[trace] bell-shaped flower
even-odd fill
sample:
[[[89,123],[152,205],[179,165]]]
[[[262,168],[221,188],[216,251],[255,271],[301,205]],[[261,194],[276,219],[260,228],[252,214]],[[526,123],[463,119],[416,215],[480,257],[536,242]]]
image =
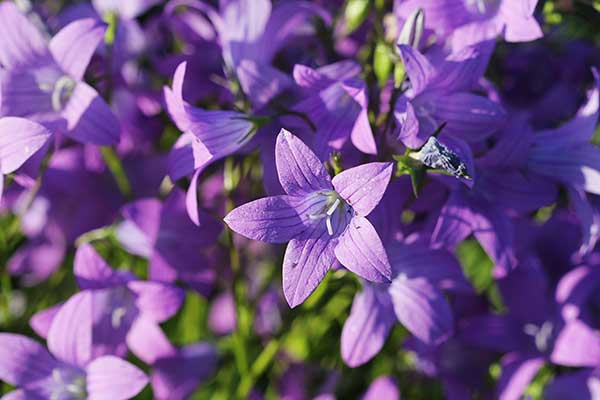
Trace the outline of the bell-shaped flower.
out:
[[[342,172],[331,179],[326,169],[313,152],[300,139],[283,129],[278,136],[276,146],[276,160],[280,183],[287,194],[259,199],[236,208],[225,217],[225,221],[232,230],[249,238],[272,243],[288,243],[283,264],[283,282],[284,294],[290,306],[294,307],[303,302],[312,292],[337,260],[348,269],[367,280],[377,282],[388,282],[391,277],[391,268],[382,242],[371,223],[365,218],[378,204],[388,185],[393,169],[392,163],[368,163]]]
[[[500,105],[485,97],[471,93],[484,72],[490,55],[490,44],[486,43],[475,47],[466,48],[459,53],[452,54],[438,65],[434,65],[424,56],[412,47],[404,45],[399,46],[400,54],[410,82],[410,89],[396,101],[394,113],[398,128],[394,136],[410,148],[418,148],[445,123],[443,133],[470,142],[480,142],[499,129],[505,122],[505,113]]]

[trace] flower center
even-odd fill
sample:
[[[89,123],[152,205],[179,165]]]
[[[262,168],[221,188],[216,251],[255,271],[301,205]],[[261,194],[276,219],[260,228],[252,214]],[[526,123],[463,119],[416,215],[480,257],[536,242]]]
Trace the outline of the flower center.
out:
[[[85,376],[79,372],[66,370],[66,369],[55,368],[52,372],[52,377],[53,381],[56,385],[51,394],[50,400],[77,399],[83,399],[87,398]]]
[[[57,112],[61,111],[72,95],[76,84],[75,80],[70,77],[66,75],[62,75],[56,82],[53,87],[51,97],[51,101],[53,109]]]
[[[467,9],[472,12],[477,13],[481,15],[488,15],[495,11],[498,8],[499,2],[498,0],[465,0]]]
[[[540,326],[533,324],[526,324],[524,327],[524,332],[528,335],[533,337],[535,342],[536,347],[540,352],[544,352],[548,350],[553,331],[553,325],[550,321],[546,321]]]
[[[343,214],[339,217],[343,217],[344,211],[350,211],[350,207],[336,192],[332,190],[333,191],[321,192],[318,193],[319,196],[326,197],[322,207],[315,213],[308,214],[308,218],[311,220],[318,221],[325,219],[326,228],[329,235],[334,236],[335,232],[333,224],[333,218],[336,217],[336,211],[341,210]]]

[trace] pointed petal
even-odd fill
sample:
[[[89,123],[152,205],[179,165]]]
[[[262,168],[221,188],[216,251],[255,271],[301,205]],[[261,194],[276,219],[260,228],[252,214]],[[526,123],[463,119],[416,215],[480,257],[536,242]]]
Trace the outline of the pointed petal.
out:
[[[306,300],[325,276],[335,261],[335,255],[332,248],[329,235],[325,229],[314,230],[312,235],[307,235],[305,239],[292,239],[289,243],[286,249],[283,262],[283,289],[285,298],[292,309]]]
[[[600,75],[596,68],[591,68],[595,79],[594,85],[587,95],[587,100],[579,109],[573,118],[556,129],[546,130],[536,133],[535,138],[536,142],[542,145],[550,145],[557,148],[561,147],[589,142],[593,137],[598,121],[600,114]]]
[[[259,109],[267,104],[271,100],[293,85],[293,81],[288,75],[277,69],[267,64],[259,64],[251,60],[242,60],[236,71],[239,81],[244,93],[249,97],[254,109]]]
[[[429,136],[427,129],[421,129],[421,124],[413,106],[409,100],[404,95],[397,101],[394,112],[394,117],[398,126],[396,137],[406,146],[412,149],[416,149],[422,146]]]
[[[368,109],[366,93],[364,85],[363,86],[362,82],[358,85],[345,84],[345,88],[347,92],[362,108],[360,112],[357,116],[353,127],[350,136],[352,143],[357,149],[366,154],[377,155],[377,148],[373,133],[370,124],[367,111]]]
[[[47,47],[46,42],[38,30],[17,8],[13,2],[3,2],[0,6],[0,63],[5,68],[9,69],[33,63],[38,58],[47,54]]]
[[[86,69],[96,49],[103,39],[106,28],[96,20],[89,18],[76,20],[59,31],[51,40],[49,46],[50,51],[55,60],[62,70],[76,80],[82,80]]]
[[[366,363],[376,355],[382,348],[392,327],[396,321],[390,299],[387,293],[370,284],[365,284],[362,292],[355,295],[351,311],[343,327],[341,338],[341,354],[344,361],[347,365],[353,368]]]
[[[190,133],[184,133],[179,138],[170,152],[168,158],[168,174],[173,182],[185,176],[189,175],[207,163],[213,156],[199,139]]]
[[[124,282],[96,251],[90,244],[86,243],[79,247],[76,253],[74,263],[74,272],[79,286],[82,290],[87,289],[96,289],[114,286]]]
[[[185,292],[181,289],[172,285],[158,282],[144,281],[132,281],[128,283],[129,289],[136,294],[135,302],[137,307],[143,315],[158,322],[163,322],[167,320],[177,313],[181,306],[185,296]]]
[[[452,248],[465,239],[471,234],[472,230],[471,221],[473,217],[470,209],[464,198],[459,191],[455,191],[449,197],[441,211],[432,235],[431,242],[434,247],[441,247]]]
[[[362,400],[377,400],[381,399],[394,400],[400,400],[400,391],[396,382],[394,379],[388,376],[379,377],[371,383],[367,391],[361,399]]]
[[[207,343],[197,343],[181,348],[175,356],[158,360],[154,366],[154,370],[151,382],[154,394],[157,399],[184,400],[206,379],[214,372],[218,359],[216,351],[212,346]]]
[[[431,249],[423,245],[417,243],[411,244],[399,244],[386,245],[386,248],[392,269],[394,275],[405,274],[409,279],[424,278],[435,286],[441,288],[459,290],[465,292],[472,292],[472,288],[470,284],[466,279],[458,262],[451,252],[441,249]]]
[[[434,86],[438,89],[447,93],[454,92],[470,91],[476,88],[486,69],[495,46],[495,41],[486,41],[473,46],[468,46],[456,52],[450,54],[441,64],[437,71]]]
[[[60,309],[63,304],[58,304],[41,311],[40,311],[33,315],[29,321],[30,326],[36,334],[45,339],[47,338],[52,322],[54,318]]]
[[[554,345],[550,358],[552,362],[560,365],[572,367],[594,367],[599,365],[600,355],[600,334],[592,329],[582,321],[578,320],[573,320],[566,323],[566,324],[559,333]]]
[[[295,64],[293,71],[293,76],[296,83],[300,86],[304,88],[312,90],[319,91],[323,90],[335,82],[335,80],[328,77],[324,75],[317,70],[305,65],[299,64]]]
[[[290,196],[274,196],[253,201],[245,204],[231,211],[224,219],[228,226],[236,232],[251,239],[272,243],[285,243],[298,236],[307,229],[308,223],[303,215],[309,213],[316,205],[325,201],[313,196],[307,196],[303,199]]]
[[[53,134],[43,126],[37,123],[23,118],[11,117],[0,118],[0,173],[5,174],[12,173],[20,167],[50,139]]]
[[[0,333],[0,380],[8,383],[14,386],[22,386],[35,383],[51,376],[53,370],[58,364],[41,344],[25,336],[8,333]]]
[[[299,195],[326,189],[331,189],[331,179],[327,171],[324,166],[310,149],[297,137],[283,128],[278,135],[276,143],[276,161],[279,178],[281,185],[288,195]]]
[[[428,95],[426,99],[418,99],[427,110],[427,118],[431,118],[437,122],[438,126],[445,122],[447,123],[443,131],[446,134],[451,134],[470,142],[477,142],[484,139],[499,129],[504,125],[506,118],[506,114],[500,105],[484,97],[468,93],[459,92],[451,94],[441,95],[439,93]],[[417,114],[421,119],[422,117],[417,110]],[[434,132],[427,132],[431,134]]]
[[[543,32],[534,15],[536,1],[529,1],[509,2],[503,2],[499,11],[502,16],[504,26],[504,30],[503,34],[504,38],[507,42],[529,42],[543,37]]]
[[[435,76],[435,69],[431,64],[419,51],[408,45],[399,45],[398,47],[407,74],[411,82],[412,94],[413,97],[421,93],[429,84]]]
[[[92,291],[82,291],[72,296],[60,309],[54,318],[49,330],[47,339],[48,347],[51,353],[60,360],[72,365],[81,367],[85,366],[92,356]]]
[[[127,335],[127,344],[132,353],[147,364],[152,365],[159,359],[172,356],[176,353],[176,349],[169,341],[157,322],[145,316],[139,316],[133,323]]]
[[[519,400],[527,387],[531,382],[544,363],[543,357],[536,357],[532,358],[515,353],[509,353],[501,359],[502,373],[498,383],[498,395],[500,400]]]
[[[195,225],[200,226],[201,223],[200,218],[200,214],[198,206],[198,180],[201,173],[203,172],[204,168],[198,168],[194,173],[190,182],[190,184],[186,193],[186,209],[188,213],[189,218]]]
[[[103,356],[92,361],[86,368],[87,375],[86,380],[88,400],[123,400],[131,398],[138,394],[148,384],[148,377],[139,369],[126,361],[114,356]]]
[[[120,125],[119,121],[108,105],[93,88],[84,82],[78,82],[70,98],[61,114],[67,120],[67,135],[79,142],[110,146],[118,143],[120,135]]]
[[[366,216],[378,205],[386,190],[390,180],[393,169],[393,163],[368,163],[344,171],[334,177],[332,181],[334,187],[336,191],[354,210],[359,216]]]
[[[575,268],[564,275],[559,282],[557,286],[555,298],[561,309],[561,314],[565,320],[571,320],[576,318],[580,315],[581,309],[594,292],[596,288],[600,287],[600,268],[596,268],[585,265]]]
[[[269,62],[278,50],[283,47],[291,36],[306,26],[310,26],[310,19],[313,17],[319,17],[326,23],[331,22],[331,17],[328,11],[320,6],[307,1],[290,1],[288,2],[276,3],[268,20],[261,37],[260,47],[261,53],[261,60]]]
[[[433,287],[423,279],[409,279],[401,275],[394,279],[388,290],[391,297],[395,313],[398,319],[411,333],[424,342],[432,344],[439,344],[448,338],[453,333],[453,319],[451,309],[442,292]]]
[[[389,282],[391,279],[391,267],[387,255],[380,238],[371,223],[365,217],[354,216],[343,234],[339,237],[338,242],[334,250],[336,257],[344,267],[365,279],[372,282]]]

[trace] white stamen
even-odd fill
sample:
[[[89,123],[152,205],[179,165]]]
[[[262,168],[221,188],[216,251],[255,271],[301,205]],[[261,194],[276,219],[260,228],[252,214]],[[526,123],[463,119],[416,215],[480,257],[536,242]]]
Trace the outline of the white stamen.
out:
[[[326,219],[326,224],[329,236],[333,236],[333,230],[331,221],[331,217],[329,214]]]
[[[112,326],[116,329],[120,327],[123,317],[126,315],[127,311],[125,307],[119,307],[114,310],[112,314],[111,319]]]
[[[52,105],[53,109],[57,112],[62,110],[65,103],[70,97],[75,87],[76,83],[73,79],[68,76],[64,75],[59,78],[56,82],[54,86],[51,98]]]
[[[328,208],[327,215],[330,216],[335,212],[340,203],[340,199],[338,197],[329,209]]]

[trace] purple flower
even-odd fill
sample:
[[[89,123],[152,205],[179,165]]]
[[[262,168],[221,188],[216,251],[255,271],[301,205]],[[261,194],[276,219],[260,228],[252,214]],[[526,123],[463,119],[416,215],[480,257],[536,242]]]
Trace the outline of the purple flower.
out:
[[[381,376],[374,380],[369,387],[366,393],[363,395],[362,400],[376,400],[380,399],[395,400],[400,400],[400,391],[395,380],[388,376]]]
[[[183,281],[199,292],[206,296],[210,294],[215,277],[215,272],[211,267],[214,263],[209,252],[211,246],[215,244],[223,226],[208,214],[201,213],[201,226],[194,225],[190,220],[186,212],[185,197],[181,190],[174,188],[163,203],[156,199],[142,199],[125,206],[121,211],[126,220],[120,224],[117,230],[117,238],[129,252],[149,259],[149,275],[152,280],[172,283],[179,279]]]
[[[449,36],[448,40],[455,49],[489,40],[493,40],[500,36],[508,42],[522,42],[535,40],[543,36],[540,26],[533,15],[538,1],[533,0],[396,0],[394,10],[395,14],[402,19],[406,19],[413,11],[419,8],[423,9],[425,14],[425,28],[435,32],[439,38],[443,39]]]
[[[135,366],[115,356],[94,357],[92,342],[92,333],[93,315],[90,311],[92,304],[92,297],[74,296],[63,305],[53,318],[47,333],[47,341],[49,352],[37,342],[21,335],[0,332],[0,379],[18,388],[3,398],[40,400],[58,398],[63,399],[130,399],[141,391],[148,382],[147,376]]]
[[[283,280],[284,294],[290,306],[294,307],[303,302],[313,291],[336,260],[353,272],[369,281],[386,282],[391,278],[391,269],[385,250],[377,233],[370,222],[365,217],[376,207],[384,193],[390,179],[393,167],[392,163],[369,163],[345,171],[331,179],[323,165],[309,148],[290,132],[282,130],[278,136],[276,146],[276,161],[280,182],[287,195],[268,197],[238,207],[225,217],[225,221],[231,229],[251,239],[274,243],[289,242],[283,261]]]
[[[183,302],[184,292],[180,289],[164,283],[138,280],[132,274],[125,272],[118,272],[111,269],[90,244],[84,244],[78,250],[75,257],[74,266],[75,276],[79,285],[82,290],[73,296],[66,304],[73,302],[80,304],[79,312],[89,314],[92,319],[91,347],[94,356],[113,354],[121,356],[127,353],[126,340],[133,324],[139,319],[147,319],[156,323],[164,322],[175,314]],[[44,322],[54,324],[55,318],[40,318],[36,322],[36,332],[43,336],[50,333],[51,326],[44,325]]]
[[[499,315],[484,315],[468,317],[462,320],[460,326],[460,336],[471,344],[507,353],[501,359],[502,373],[498,383],[499,398],[508,400],[520,398],[521,394],[540,368],[547,362],[570,367],[600,367],[600,335],[582,320],[575,318],[565,319],[561,316],[559,305],[553,302],[544,272],[535,261],[529,259],[499,282],[500,289],[509,309],[510,313]],[[562,288],[559,298],[565,296],[568,289]],[[577,290],[577,284],[569,288]]]
[[[349,137],[354,146],[364,153],[369,154],[377,154],[376,145],[367,115],[367,98],[365,84],[358,76],[360,72],[360,66],[352,61],[343,61],[315,69],[299,64],[294,67],[294,78],[299,86],[305,89],[305,98],[293,107],[294,109],[307,115],[316,128],[314,143],[312,147],[321,160],[329,157],[332,150],[341,150]]]
[[[595,400],[600,394],[600,368],[593,369],[589,368],[574,372],[566,373],[557,376],[545,387],[543,395],[546,400],[560,400],[570,398],[576,399]]]
[[[399,127],[396,137],[410,148],[419,148],[445,121],[446,125],[442,132],[470,142],[479,142],[501,128],[505,121],[505,114],[500,105],[484,97],[470,93],[476,87],[478,80],[482,77],[490,55],[490,44],[485,43],[475,47],[465,48],[461,52],[453,54],[436,66],[416,50],[406,45],[399,46],[402,59],[411,84],[410,90],[397,101],[394,113]]]
[[[438,344],[448,338],[453,330],[452,312],[441,289],[450,288],[470,291],[469,286],[462,274],[459,264],[449,253],[442,250],[431,250],[420,244],[407,245],[396,243],[387,243],[386,247],[393,272],[392,284],[378,284],[364,283],[363,291],[356,295],[351,312],[343,328],[341,342],[342,357],[348,366],[355,367],[367,362],[381,350],[392,327],[399,320],[410,332],[423,341],[430,344]]]
[[[234,111],[208,111],[198,108],[194,108],[183,99],[183,85],[187,63],[183,62],[177,69],[174,75],[172,89],[165,87],[164,92],[168,111],[179,129],[185,133],[176,144],[169,157],[169,175],[175,180],[194,172],[187,195],[187,209],[191,219],[198,225],[200,224],[197,206],[197,181],[201,172],[211,163],[236,152],[242,148],[253,138],[256,128],[250,118],[245,114]]]
[[[202,381],[210,377],[214,371],[217,363],[217,353],[215,348],[208,343],[200,342],[177,348],[171,344],[157,323],[145,318],[140,318],[133,323],[128,339],[129,347],[136,356],[152,367],[151,382],[154,398],[158,400],[185,400],[199,386]]]
[[[104,37],[105,28],[92,19],[77,20],[61,30],[48,42],[31,22],[19,12],[13,2],[5,2],[0,5],[0,62],[4,68],[0,76],[0,92],[2,96],[0,115],[29,118],[48,126],[52,132],[60,132],[77,141],[99,145],[112,145],[118,143],[120,130],[119,122],[106,103],[92,87],[83,81],[84,73],[95,50]],[[40,135],[32,136],[31,129],[12,131],[0,131],[0,136],[9,136],[14,142],[20,142],[21,148],[39,148]]]

